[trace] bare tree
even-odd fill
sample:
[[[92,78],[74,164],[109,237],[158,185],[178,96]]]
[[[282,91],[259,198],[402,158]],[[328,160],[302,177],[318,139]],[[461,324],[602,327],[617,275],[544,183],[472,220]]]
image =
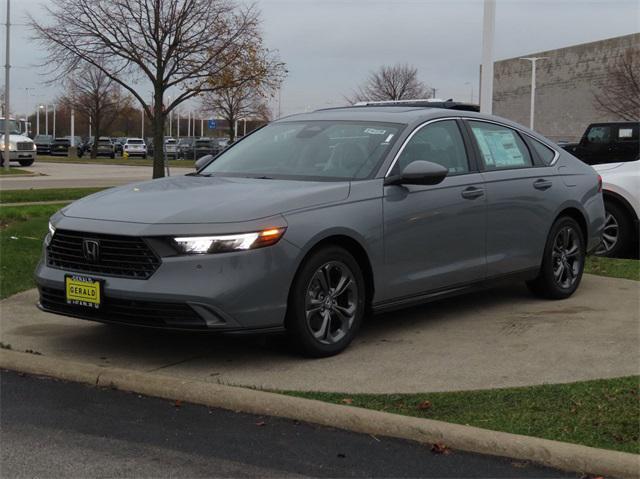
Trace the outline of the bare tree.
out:
[[[251,49],[243,52],[243,61],[226,69],[223,74],[211,78],[211,82],[219,87],[204,93],[202,97],[202,110],[221,116],[227,121],[231,141],[235,141],[235,122],[240,119],[248,117],[265,117],[266,100],[276,92],[286,75],[287,71],[275,52],[271,52],[265,49],[260,45],[254,45]],[[255,73],[252,78],[246,81],[241,81],[246,75],[241,71],[247,67]]]
[[[350,97],[346,98],[348,102],[355,103],[361,101],[379,101],[390,100],[421,99],[433,97],[433,89],[427,86],[418,79],[418,72],[416,68],[407,64],[397,64],[392,66],[382,66],[376,71],[370,73],[366,81],[354,91]]]
[[[108,128],[122,109],[130,105],[131,101],[129,97],[122,95],[121,87],[101,69],[89,64],[80,65],[73,74],[65,79],[67,87],[66,95],[59,99],[59,103],[74,109],[84,115],[93,126],[94,141],[91,153],[92,158],[96,158],[97,146],[97,140],[101,135],[103,129]]]
[[[63,78],[84,62],[94,66],[133,95],[140,103],[153,126],[154,148],[153,178],[164,176],[163,155],[163,139],[164,127],[168,113],[178,105],[203,92],[216,90],[220,85],[209,80],[241,61],[241,53],[256,44],[260,37],[258,29],[259,13],[253,6],[240,6],[233,0],[52,0],[52,5],[41,18],[53,19],[49,25],[32,18],[29,22],[36,35],[47,48],[49,64],[55,65],[56,77]],[[245,78],[235,79],[239,84],[256,73],[248,69],[242,69]],[[164,101],[167,90],[171,90],[172,101],[167,105]],[[150,87],[152,91],[151,99],[148,94]]]
[[[594,100],[597,107],[601,110],[605,112],[611,113],[623,120],[632,121],[636,121],[640,119],[640,51],[636,49],[628,49],[619,59],[614,67],[608,73],[599,92],[594,94]]]

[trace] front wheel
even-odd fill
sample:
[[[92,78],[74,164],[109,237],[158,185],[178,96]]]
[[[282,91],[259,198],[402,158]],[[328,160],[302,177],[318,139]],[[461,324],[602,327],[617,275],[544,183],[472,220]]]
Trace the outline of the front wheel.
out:
[[[19,163],[22,167],[26,167],[30,166],[34,163],[34,159],[31,159],[27,160],[19,160]]]
[[[291,289],[286,320],[285,324],[293,346],[303,354],[310,357],[326,357],[340,353],[349,345],[355,336],[363,319],[365,308],[365,286],[361,269],[352,255],[342,248],[333,246],[321,249],[314,253],[304,263],[297,275]]]
[[[539,274],[534,280],[527,282],[529,289],[537,295],[548,299],[563,299],[572,295],[579,285],[583,273],[585,261],[585,252],[584,239],[580,227],[576,221],[569,217],[561,217],[553,225],[548,237]]]

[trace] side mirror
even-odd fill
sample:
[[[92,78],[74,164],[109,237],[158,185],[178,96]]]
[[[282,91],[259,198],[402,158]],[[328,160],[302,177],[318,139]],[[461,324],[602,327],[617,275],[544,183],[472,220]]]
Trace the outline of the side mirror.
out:
[[[205,155],[198,159],[195,163],[195,167],[196,171],[198,171],[204,167],[213,159],[213,155]]]
[[[384,185],[400,185],[404,184],[423,185],[434,185],[438,184],[444,180],[448,173],[448,169],[438,164],[427,161],[414,161],[405,167],[400,175],[396,175],[385,178]]]

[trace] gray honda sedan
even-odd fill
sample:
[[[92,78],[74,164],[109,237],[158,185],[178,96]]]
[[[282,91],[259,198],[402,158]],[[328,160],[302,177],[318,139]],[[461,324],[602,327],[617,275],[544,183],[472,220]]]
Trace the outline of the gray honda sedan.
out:
[[[586,254],[598,247],[605,218],[600,180],[595,171],[538,134],[510,121],[479,113],[407,104],[399,106],[369,105],[323,110],[281,119],[249,135],[197,169],[193,174],[121,186],[88,196],[53,215],[36,275],[43,311],[103,322],[182,330],[219,331],[228,333],[285,331],[301,353],[316,357],[333,355],[348,347],[368,314],[464,293],[505,279],[525,281],[533,293],[553,300],[569,297],[580,284]]]

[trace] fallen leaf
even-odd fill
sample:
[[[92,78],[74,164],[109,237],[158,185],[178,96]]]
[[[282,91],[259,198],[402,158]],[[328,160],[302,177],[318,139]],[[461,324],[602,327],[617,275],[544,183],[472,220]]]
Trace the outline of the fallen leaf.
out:
[[[345,398],[340,401],[344,404],[353,404],[353,399],[349,398]]]
[[[417,407],[417,409],[422,410],[426,410],[431,408],[432,404],[430,401],[426,400],[421,402],[420,402]]]
[[[265,426],[266,424],[266,422],[262,421],[258,421],[257,423],[256,421],[256,426],[261,427]]]
[[[451,450],[445,445],[441,443],[434,443],[431,448],[431,452],[435,454],[439,454],[446,455],[451,454]]]
[[[175,400],[174,405],[175,408],[180,408],[182,405],[182,400]]]

